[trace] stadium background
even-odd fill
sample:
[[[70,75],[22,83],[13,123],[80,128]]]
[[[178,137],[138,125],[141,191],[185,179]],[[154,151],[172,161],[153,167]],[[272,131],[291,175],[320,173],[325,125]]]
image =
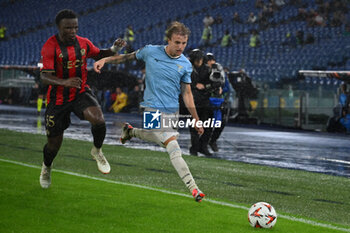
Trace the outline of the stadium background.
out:
[[[308,26],[307,21],[298,19],[298,9],[303,7],[306,11],[319,10],[319,2],[341,2],[346,5],[349,1],[283,1],[287,3],[267,18],[268,24],[264,26],[258,23],[251,24],[245,23],[250,11],[257,15],[262,12],[262,8],[257,8],[254,1],[240,0],[228,1],[170,1],[154,0],[146,2],[139,0],[124,1],[116,0],[86,1],[80,0],[72,2],[68,1],[18,1],[1,1],[1,23],[7,27],[7,40],[1,41],[0,52],[0,64],[2,68],[0,75],[1,99],[8,93],[8,87],[23,87],[19,95],[30,92],[27,87],[33,86],[33,79],[21,71],[9,69],[13,66],[29,67],[38,64],[41,47],[50,35],[57,33],[54,21],[55,15],[59,9],[70,8],[79,13],[79,35],[86,37],[98,46],[104,48],[109,47],[117,37],[122,37],[127,26],[132,24],[135,34],[133,48],[137,49],[147,44],[164,44],[164,32],[168,23],[174,20],[178,20],[188,25],[192,32],[188,45],[188,49],[198,48],[202,33],[204,17],[208,14],[214,17],[221,15],[224,22],[212,25],[213,33],[212,43],[217,45],[206,48],[206,52],[214,53],[218,62],[232,71],[245,69],[260,91],[250,115],[256,117],[260,123],[275,123],[285,126],[324,130],[328,117],[332,115],[332,109],[337,102],[337,89],[341,81],[329,78],[305,77],[298,75],[298,70],[349,70],[350,62],[349,57],[350,37],[346,32],[346,24],[349,20],[349,14],[346,8],[345,21],[339,26],[331,26],[334,9],[330,11],[325,26]],[[141,76],[142,74],[138,66],[134,63],[128,73],[116,74],[113,85],[132,87],[130,80]],[[289,32],[293,37],[298,30],[302,30],[305,36],[310,33],[315,37],[314,43],[294,46],[283,45]],[[221,47],[220,42],[226,28],[236,40],[231,47]],[[260,46],[253,48],[249,46],[250,31],[254,29],[259,32]],[[233,23],[232,18],[234,11],[239,13],[243,23]],[[113,72],[125,70],[125,64],[108,67]],[[92,66],[93,60],[89,59],[88,66]],[[25,105],[31,101],[22,101]],[[98,88],[104,85],[106,80]]]

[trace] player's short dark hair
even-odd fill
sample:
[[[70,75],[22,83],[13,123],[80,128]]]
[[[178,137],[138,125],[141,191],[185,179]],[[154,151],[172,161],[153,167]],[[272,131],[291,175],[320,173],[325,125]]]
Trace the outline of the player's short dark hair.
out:
[[[166,33],[166,37],[170,40],[173,34],[178,34],[184,36],[189,36],[191,32],[189,28],[184,25],[183,23],[176,21],[175,21],[171,23],[167,29]]]
[[[74,19],[79,17],[78,16],[73,10],[68,9],[64,9],[60,11],[59,11],[56,16],[55,21],[56,25],[58,26],[61,20],[66,18],[70,19]]]

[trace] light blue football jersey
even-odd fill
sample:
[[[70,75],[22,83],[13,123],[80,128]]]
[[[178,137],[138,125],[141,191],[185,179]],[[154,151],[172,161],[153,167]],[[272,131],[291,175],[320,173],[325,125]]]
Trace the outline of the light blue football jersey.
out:
[[[136,58],[145,62],[146,66],[146,74],[145,83],[146,87],[144,93],[144,100],[141,104],[141,106],[160,110],[161,112],[170,113],[174,113],[178,111],[179,105],[179,95],[181,92],[181,82],[187,83],[191,83],[191,79],[192,65],[188,59],[183,54],[177,58],[170,57],[165,51],[165,45],[148,45],[136,51]]]

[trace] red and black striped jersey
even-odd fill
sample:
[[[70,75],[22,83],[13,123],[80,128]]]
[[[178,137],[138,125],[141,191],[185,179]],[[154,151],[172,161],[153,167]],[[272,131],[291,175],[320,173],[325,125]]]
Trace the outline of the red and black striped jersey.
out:
[[[75,44],[67,45],[60,41],[58,35],[54,35],[47,40],[41,51],[43,66],[40,72],[54,72],[54,75],[62,79],[66,79],[74,77],[80,77],[82,81],[81,89],[64,87],[62,86],[50,85],[47,94],[47,102],[53,102],[57,105],[61,105],[65,103],[73,101],[78,93],[82,93],[89,87],[87,84],[87,64],[86,59],[90,57],[95,57],[100,53],[100,49],[93,45],[91,41],[84,37],[76,36]]]

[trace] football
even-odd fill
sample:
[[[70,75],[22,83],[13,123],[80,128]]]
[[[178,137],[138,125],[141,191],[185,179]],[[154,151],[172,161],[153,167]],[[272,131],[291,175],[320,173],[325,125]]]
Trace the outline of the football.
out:
[[[259,202],[252,205],[248,212],[248,220],[251,226],[255,228],[272,228],[276,223],[277,219],[277,215],[275,210],[273,206],[265,202]]]

